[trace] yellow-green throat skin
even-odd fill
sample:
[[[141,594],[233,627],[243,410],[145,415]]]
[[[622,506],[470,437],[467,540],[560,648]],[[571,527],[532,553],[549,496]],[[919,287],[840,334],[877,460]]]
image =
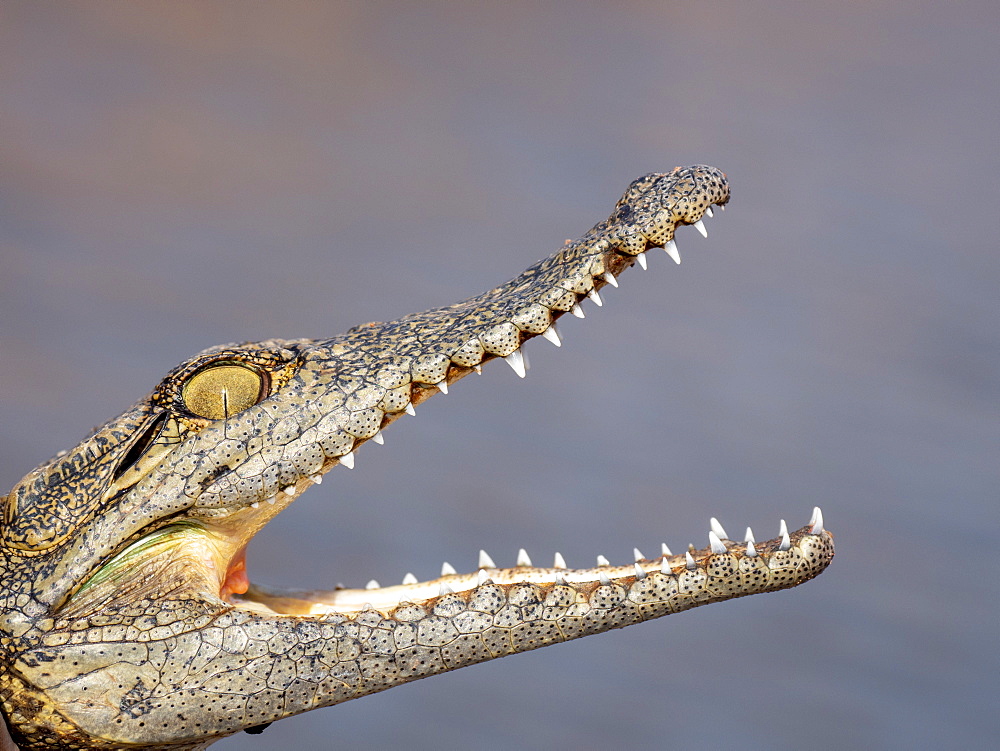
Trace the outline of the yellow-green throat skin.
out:
[[[326,340],[274,340],[210,348],[177,367],[145,398],[82,442],[32,471],[5,497],[0,535],[0,697],[7,726],[21,749],[197,749],[233,733],[464,666],[732,598],[793,587],[821,573],[833,558],[833,542],[817,508],[809,525],[790,533],[783,523],[775,540],[734,542],[713,518],[707,547],[674,555],[667,548],[616,567],[600,556],[592,569],[568,569],[559,553],[548,568],[535,567],[523,550],[512,568],[500,568],[483,552],[476,570],[462,575],[445,563],[440,578],[424,583],[408,574],[401,585],[311,592],[269,589],[246,580],[245,545],[270,519],[337,465],[353,467],[357,451],[398,418],[492,360],[502,359],[523,378],[527,365],[520,346],[536,335],[560,345],[556,320],[566,312],[582,317],[584,297],[601,306],[600,290],[633,265],[646,266],[646,253],[661,248],[680,263],[674,232],[686,224],[706,235],[704,219],[730,200],[727,177],[714,167],[694,166],[644,176],[631,184],[609,218],[505,284],[467,301],[388,322],[365,324]]]

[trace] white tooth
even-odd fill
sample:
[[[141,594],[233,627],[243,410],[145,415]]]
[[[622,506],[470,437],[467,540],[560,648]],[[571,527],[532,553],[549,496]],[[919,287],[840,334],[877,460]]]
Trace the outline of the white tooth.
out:
[[[646,578],[646,572],[640,567],[638,563],[635,563],[634,566],[635,575],[637,580],[642,580]]]
[[[722,204],[718,207],[723,211],[725,211],[726,205],[724,204]]]
[[[251,505],[251,507],[255,509],[258,508],[259,508],[259,502],[253,502]]]
[[[479,375],[483,374],[482,373],[482,366],[477,364],[474,367],[475,372]]]
[[[722,526],[720,522],[714,516],[710,520],[710,527],[720,539],[729,539],[729,538],[725,530]]]
[[[597,566],[600,567],[605,566],[609,566],[610,564],[609,560],[603,555],[598,555],[596,559],[597,561]]]
[[[531,567],[532,563],[529,556],[524,548],[519,549],[516,561],[516,565],[522,567]]]
[[[672,570],[668,562],[667,558],[663,558],[661,562],[660,573],[667,575],[672,575]]]
[[[751,528],[747,527],[745,538],[745,542],[755,542],[755,536],[754,536]]]
[[[644,556],[638,548],[634,548],[633,551],[635,561],[637,562],[646,558]]]
[[[601,571],[599,574],[598,578],[601,584],[607,586],[611,585],[611,581],[605,572]]]
[[[436,384],[437,387],[441,393],[447,395],[448,393],[448,385],[446,380],[443,380]]]
[[[603,276],[604,280],[613,287],[617,288],[619,285],[614,275],[610,272],[605,272]]]
[[[546,330],[542,332],[542,336],[556,346],[561,348],[561,339],[554,321]]]
[[[603,306],[603,302],[596,288],[592,288],[588,293],[588,297],[598,306]]]
[[[643,270],[648,270],[648,264],[645,252],[637,254],[636,259],[638,263]]]
[[[553,567],[559,569],[563,569],[567,568],[566,563],[561,553],[555,552]]]
[[[693,225],[703,237],[707,238],[708,235],[707,230],[703,222],[704,221],[700,219]]]
[[[709,537],[711,552],[714,554],[721,554],[726,552],[726,547],[721,541],[718,535],[713,531],[709,531]]]
[[[665,244],[664,249],[669,256],[673,259],[676,264],[681,264],[681,259],[675,240],[671,240]]]
[[[708,206],[705,211],[705,215],[709,217],[709,218],[713,218],[714,216],[713,210],[711,206]]]
[[[491,557],[487,554],[485,550],[480,550],[479,553],[478,566],[480,569],[489,568],[496,568],[495,564]]]
[[[556,573],[554,576],[554,582],[557,584],[562,585],[566,584],[565,576],[561,573]]]
[[[402,580],[402,584],[407,585],[417,584],[419,582],[413,573],[407,573]]]
[[[408,415],[415,416],[416,414],[415,409],[412,402],[408,402],[405,411]]]
[[[814,508],[812,517],[810,521],[811,527],[810,533],[816,535],[821,535],[824,531],[823,517],[821,509],[818,506]]]
[[[666,543],[661,543],[661,553],[663,557],[672,556],[672,553]]]
[[[277,496],[272,496],[267,499],[267,503],[270,505],[275,505],[275,504],[277,500]]]
[[[790,540],[786,522],[783,518],[780,522],[780,526],[779,530],[781,537],[781,542],[779,546],[779,550],[786,551],[790,549]]]
[[[454,590],[447,584],[443,582],[439,582],[439,596],[443,596],[449,594],[454,593]]]
[[[477,573],[477,585],[480,586],[491,580],[489,576],[484,569],[480,568]]]
[[[757,552],[754,543],[751,539],[746,542],[746,557],[757,557]]]
[[[690,552],[691,551],[686,551],[685,555],[686,563],[686,568],[689,570],[696,570],[696,564],[693,557]]]
[[[311,476],[310,479],[313,483],[318,485],[322,483],[323,477],[321,474],[318,474]]]
[[[526,370],[522,353],[519,348],[504,358],[505,360],[520,378],[524,378],[526,375]]]
[[[339,462],[344,466],[349,469],[353,469],[355,465],[355,458],[353,452],[349,452],[339,457]]]
[[[441,570],[441,576],[455,575],[457,572],[455,568],[451,564],[447,562],[443,562]]]
[[[371,438],[374,442],[380,445],[384,445],[384,438],[380,430],[374,435]]]
[[[379,582],[373,579],[366,584],[365,589],[369,590],[378,589],[380,588]]]
[[[571,312],[575,317],[580,318],[585,318],[585,314],[583,310],[578,303],[574,303],[573,307],[571,308]]]
[[[296,490],[294,485],[290,485],[282,489],[284,493],[291,496],[295,494]]]
[[[524,365],[525,371],[529,371],[531,366],[527,351],[522,348],[521,350],[522,358]]]

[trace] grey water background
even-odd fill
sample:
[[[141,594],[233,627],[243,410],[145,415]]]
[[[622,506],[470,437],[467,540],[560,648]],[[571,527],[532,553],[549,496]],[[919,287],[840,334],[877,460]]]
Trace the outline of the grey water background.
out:
[[[224,740],[219,749],[658,748],[735,745],[743,749],[994,748],[1000,727],[1000,590],[996,560],[1000,522],[1000,259],[997,236],[1000,6],[993,2],[284,3],[3,3],[0,20],[0,483],[5,493],[25,472],[143,395],[176,363],[211,344],[276,337],[319,337],[467,297],[503,281],[606,216],[631,178],[683,164],[709,163],[727,171],[734,191],[730,209],[708,222],[709,238],[680,232],[681,267],[653,254],[649,273],[630,271],[583,320],[563,319],[564,347],[529,343],[533,368],[524,382],[500,363],[387,430],[385,447],[362,447],[354,472],[338,468],[253,541],[250,577],[270,583],[318,587],[436,576],[443,559],[469,570],[482,546],[507,565],[521,546],[543,563],[558,549],[573,566],[590,565],[597,552],[627,563],[633,547],[705,545],[708,517],[717,515],[735,537],[750,523],[759,538],[775,536],[779,517],[801,527],[818,503],[836,536],[838,555],[826,574],[796,590],[750,598],[434,678]]]

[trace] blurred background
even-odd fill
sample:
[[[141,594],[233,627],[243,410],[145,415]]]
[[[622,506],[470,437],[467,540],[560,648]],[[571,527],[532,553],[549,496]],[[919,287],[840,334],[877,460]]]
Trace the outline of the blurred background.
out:
[[[259,736],[236,735],[218,749],[665,748],[737,744],[741,749],[992,748],[1000,728],[1000,590],[995,552],[1000,524],[1000,259],[997,236],[1000,7],[994,2],[310,2],[267,4],[227,2],[4,2],[0,23],[0,490],[146,393],[175,364],[211,344],[268,338],[320,337],[468,297],[504,281],[607,216],[630,179],[647,172],[704,162],[727,171],[734,191],[729,210],[708,222],[709,239],[681,230],[682,266],[651,253],[649,273],[629,272],[583,320],[562,319],[563,348],[530,343],[533,369],[523,383],[501,363],[388,429],[385,446],[361,448],[354,472],[338,469],[267,528],[249,549],[250,577],[267,583],[316,587],[436,576],[443,559],[470,570],[481,546],[507,566],[522,545],[543,564],[559,549],[572,566],[590,566],[596,553],[629,563],[632,547],[705,545],[710,515],[739,537],[750,523],[760,540],[776,535],[780,517],[799,528],[818,503],[837,539],[838,556],[824,576],[795,590],[737,601],[434,678],[278,723]]]

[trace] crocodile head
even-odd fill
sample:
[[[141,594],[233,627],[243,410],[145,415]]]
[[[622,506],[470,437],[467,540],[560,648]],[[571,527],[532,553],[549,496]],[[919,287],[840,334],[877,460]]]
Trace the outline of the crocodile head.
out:
[[[408,575],[403,585],[317,592],[283,591],[251,585],[245,573],[245,545],[267,522],[338,464],[353,467],[355,453],[399,417],[491,360],[503,359],[523,377],[526,366],[520,347],[537,334],[559,345],[556,319],[567,311],[582,317],[581,298],[601,304],[599,289],[658,247],[680,262],[673,233],[684,224],[705,232],[701,218],[730,199],[724,173],[699,165],[643,176],[630,186],[609,219],[500,287],[463,302],[384,323],[364,324],[332,339],[268,341],[210,348],[171,371],[148,396],[79,444],[32,471],[4,498],[0,561],[4,585],[0,598],[0,699],[9,726],[22,748],[197,748],[234,732],[458,667],[737,596],[791,587],[820,573],[833,557],[832,540],[817,513],[808,527],[765,543],[731,541],[714,520],[708,548],[674,556],[665,547],[659,556],[616,567],[599,557],[596,568],[570,571],[558,555],[552,568],[534,568],[524,551],[513,568],[500,570],[484,552],[475,573],[459,574],[446,564],[439,579],[421,583]]]

